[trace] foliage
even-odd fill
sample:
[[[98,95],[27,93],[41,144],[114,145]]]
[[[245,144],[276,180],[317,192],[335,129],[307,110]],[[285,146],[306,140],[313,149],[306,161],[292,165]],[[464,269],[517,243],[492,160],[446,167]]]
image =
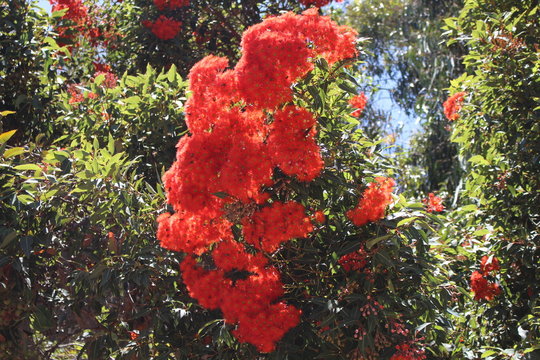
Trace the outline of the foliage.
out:
[[[94,137],[104,140],[110,134],[115,140],[115,149],[126,152],[132,158],[139,157],[140,162],[136,172],[145,174],[146,180],[153,184],[159,177],[163,166],[174,159],[174,147],[180,134],[186,130],[182,112],[184,100],[185,84],[173,66],[167,71],[158,72],[148,65],[146,72],[137,74],[136,76],[124,74],[119,80],[117,85],[111,88],[103,85],[104,77],[89,79],[87,83],[75,85],[76,90],[71,93],[62,93],[60,97],[61,103],[59,111],[59,117],[55,119],[55,127],[62,130],[65,135],[55,142],[59,146],[84,139]],[[73,101],[76,94],[82,94],[81,101]]]
[[[274,53],[256,57],[267,72],[242,84],[252,88],[251,98],[226,105],[227,112],[251,113],[262,103],[278,99],[279,108],[267,107],[258,112],[266,128],[281,120],[281,145],[293,127],[281,113],[292,105],[305,109],[316,120],[288,150],[297,155],[302,141],[316,141],[322,162],[312,177],[300,178],[287,158],[271,166],[272,181],[255,191],[268,194],[260,203],[231,201],[234,195],[221,190],[211,195],[226,205],[233,235],[251,255],[258,252],[280,276],[284,294],[271,299],[302,311],[300,321],[277,342],[275,351],[262,353],[252,344],[236,340],[238,325],[217,308],[209,309],[190,295],[190,285],[178,268],[187,256],[161,248],[156,235],[158,215],[177,210],[167,204],[161,175],[175,161],[176,143],[182,136],[195,137],[191,126],[196,80],[183,80],[191,66],[210,52],[227,56],[233,64],[245,50],[239,46],[242,32],[268,15],[306,7],[291,1],[191,1],[189,6],[171,7],[164,1],[60,1],[79,5],[79,15],[61,9],[49,15],[29,3],[16,0],[1,4],[0,123],[0,359],[308,359],[534,359],[538,356],[540,318],[538,303],[539,143],[538,6],[532,2],[468,0],[458,15],[456,2],[410,1],[359,1],[349,8],[348,20],[373,42],[358,41],[360,60],[327,60],[336,43],[317,43],[311,36],[305,64],[278,46],[287,61],[263,62],[280,57]],[[360,94],[373,92],[368,79],[385,73],[399,76],[397,95],[404,106],[424,115],[429,142],[400,157],[378,137],[377,118]],[[279,202],[296,204],[305,222],[302,234],[262,250],[242,235],[245,216],[256,211],[274,234],[286,216],[264,218]],[[183,22],[180,31],[172,40],[159,39],[142,21],[155,21],[161,15]],[[465,74],[451,82],[450,94],[464,103],[447,109],[454,121],[443,120],[442,106],[449,80],[463,69],[456,59],[464,53]],[[263,153],[239,158],[240,167],[264,161]],[[442,22],[450,38],[449,49],[438,46]],[[212,270],[213,244],[199,262]],[[455,195],[440,199],[426,190],[441,188]],[[306,67],[288,79],[284,64]],[[459,150],[459,162],[438,163],[453,155],[453,146]],[[240,272],[226,274],[236,282],[253,275]],[[213,111],[203,118],[214,126],[219,114]],[[283,75],[284,94],[271,83]],[[329,49],[324,57],[312,52],[317,45]],[[208,78],[199,84],[205,92],[216,79]],[[219,140],[230,145],[238,138],[226,134]],[[276,141],[268,132],[263,144]],[[452,130],[452,147],[447,144],[448,132]],[[246,173],[236,184],[252,178]],[[215,127],[198,130],[218,133]],[[224,69],[228,73],[246,64]],[[213,97],[202,97],[210,105]]]
[[[232,59],[237,58],[242,32],[249,26],[260,22],[264,16],[290,10],[299,10],[298,1],[279,0],[219,1],[196,0],[186,1],[188,5],[172,9],[166,8],[161,10],[151,0],[127,0],[120,3],[111,1],[111,9],[116,15],[117,26],[122,36],[111,43],[107,59],[118,70],[131,72],[144,70],[147,64],[156,67],[176,65],[181,75],[185,76],[196,62],[209,53],[228,57]],[[181,23],[181,29],[173,39],[167,40],[160,39],[147,27],[142,24],[146,21],[154,22],[160,16],[165,16]]]
[[[463,59],[467,72],[452,82],[451,93],[459,91],[467,93],[463,107],[455,123],[452,138],[460,147],[460,156],[468,161],[465,186],[459,193],[461,208],[449,218],[458,225],[449,227],[445,236],[449,246],[448,255],[453,257],[451,267],[455,269],[454,280],[466,287],[469,274],[476,269],[482,255],[500,260],[501,272],[496,278],[504,291],[492,301],[476,303],[464,297],[455,311],[464,311],[456,320],[456,337],[463,337],[464,341],[455,351],[467,358],[505,358],[537,355],[540,335],[538,304],[538,266],[540,258],[539,246],[540,172],[538,157],[540,147],[540,130],[538,126],[540,83],[537,39],[540,35],[538,23],[538,5],[533,2],[507,1],[467,1],[458,17],[448,19],[446,29],[452,37],[450,43],[461,41],[470,50]]]
[[[364,36],[371,39],[367,49],[367,71],[375,76],[374,83],[382,87],[388,87],[393,98],[409,115],[421,120],[422,131],[412,137],[409,153],[403,157],[401,166],[406,170],[402,185],[407,192],[413,196],[419,197],[431,191],[440,190],[451,192],[458,186],[461,175],[456,146],[449,141],[450,133],[440,107],[447,95],[445,90],[450,80],[458,76],[462,68],[459,58],[464,53],[463,47],[457,44],[447,47],[441,45],[442,29],[445,17],[451,16],[458,11],[462,1],[400,0],[391,0],[377,1],[354,1],[349,5],[346,20]],[[421,179],[414,175],[418,171],[422,172]]]
[[[29,136],[35,136],[41,133],[50,133],[51,129],[46,119],[55,116],[54,108],[50,106],[53,97],[59,86],[56,80],[55,70],[53,66],[53,50],[48,42],[50,33],[50,19],[43,11],[39,11],[28,2],[23,0],[16,0],[0,3],[0,42],[2,46],[2,56],[0,60],[0,110],[5,111],[12,111],[17,114],[2,118],[0,130],[10,130],[16,128],[25,128],[25,133]],[[15,140],[24,136],[20,132],[15,135]]]

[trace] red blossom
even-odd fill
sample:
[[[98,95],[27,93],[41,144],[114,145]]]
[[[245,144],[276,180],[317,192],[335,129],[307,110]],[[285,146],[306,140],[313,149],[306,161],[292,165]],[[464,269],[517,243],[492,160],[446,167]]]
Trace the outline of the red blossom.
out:
[[[313,219],[320,224],[324,224],[326,220],[326,216],[325,215],[322,211],[318,210],[320,211],[316,211],[313,216]]]
[[[341,257],[338,262],[343,267],[345,271],[349,272],[363,269],[367,264],[367,258],[368,254],[362,246],[358,251],[352,252]]]
[[[443,104],[444,109],[444,113],[448,120],[453,121],[457,120],[461,116],[457,113],[461,110],[463,100],[466,93],[464,92],[458,92],[447,99]]]
[[[147,20],[142,22],[143,26],[148,27],[157,38],[164,40],[169,40],[174,38],[180,31],[182,23],[171,18],[162,15],[153,22]]]
[[[470,282],[471,290],[475,293],[474,298],[476,300],[480,300],[484,299],[490,301],[496,296],[500,294],[501,290],[498,284],[487,280],[485,276],[481,272],[475,271],[471,274]]]
[[[52,7],[52,12],[54,12],[62,10],[67,9],[67,12],[61,18],[70,20],[79,25],[84,24],[89,19],[88,14],[88,8],[83,4],[82,0],[49,0]]]
[[[167,9],[169,10],[173,10],[177,8],[188,6],[190,4],[190,0],[154,0],[154,4],[158,10],[162,11]]]
[[[377,177],[374,182],[370,183],[364,192],[356,208],[347,212],[346,215],[356,226],[362,226],[370,222],[376,221],[383,218],[387,207],[391,203],[392,199],[391,194],[395,185],[396,185],[394,179],[383,177]]]
[[[340,60],[354,57],[357,53],[355,46],[356,32],[349,27],[336,25],[330,18],[318,14],[317,9],[313,8],[300,15],[289,13],[279,16],[267,18],[264,22],[251,27],[243,34],[241,45],[243,50],[242,56],[235,68],[237,75],[239,91],[246,102],[254,104],[262,108],[274,108],[278,105],[292,99],[291,85],[313,69],[313,60],[319,56],[325,58],[330,65]]]
[[[245,218],[243,222],[243,232],[246,241],[254,246],[267,252],[274,252],[284,242],[294,238],[301,238],[305,237],[313,230],[313,226],[305,213],[305,208],[300,204],[292,201],[285,203],[275,202],[271,206],[266,207],[252,215],[250,218]]]
[[[320,153],[320,149],[315,140],[316,129],[314,116],[308,110],[293,106],[288,106],[283,109],[275,112],[273,122],[270,129],[270,135],[268,139],[269,155],[273,162],[286,174],[291,176],[295,176],[301,181],[309,182],[319,175],[323,167],[323,161]]]
[[[70,84],[72,85],[69,85],[67,90],[70,96],[69,103],[69,104],[73,104],[78,103],[84,101],[84,97],[81,92],[77,87],[78,86],[74,84]]]
[[[333,0],[300,0],[300,3],[307,7],[312,6],[318,7],[322,7],[327,5]],[[341,2],[344,0],[336,0],[336,2]]]
[[[207,309],[220,309],[226,322],[237,326],[234,334],[240,341],[252,343],[262,352],[270,352],[285,333],[299,322],[300,310],[278,299],[285,293],[278,270],[268,262],[262,251],[272,253],[289,240],[308,236],[314,228],[303,205],[294,201],[268,203],[271,197],[264,189],[274,184],[273,175],[277,166],[284,174],[300,181],[311,181],[321,173],[323,164],[316,138],[316,117],[306,109],[284,104],[292,98],[291,85],[313,68],[313,59],[319,55],[331,63],[355,56],[355,32],[350,28],[338,26],[328,18],[319,16],[316,10],[309,10],[302,15],[288,14],[270,18],[246,31],[243,37],[241,59],[234,68],[230,68],[227,59],[208,55],[193,67],[188,76],[192,95],[186,103],[186,121],[190,134],[178,141],[176,160],[163,177],[168,202],[175,212],[159,215],[157,236],[163,248],[188,253],[181,266],[182,277],[190,295]],[[254,246],[255,253],[248,253],[243,245],[234,238],[232,226],[241,224],[245,242]],[[211,254],[214,266],[211,271],[203,259],[199,263],[195,257],[204,253]],[[143,22],[155,33],[156,23]]]
[[[109,71],[97,71],[94,75],[94,79],[98,77],[100,75],[104,75],[104,79],[101,85],[107,88],[113,88],[117,86],[118,79],[116,75],[113,73]]]
[[[500,266],[499,261],[496,257],[484,256],[481,259],[481,264],[480,266],[481,272],[485,273],[495,272],[500,270]]]
[[[93,64],[95,72],[112,72],[111,67],[108,65],[103,63],[97,62],[93,62]]]
[[[367,98],[364,92],[361,92],[360,94],[353,97],[349,100],[349,104],[356,109],[356,110],[351,113],[352,116],[356,117],[360,117],[367,104]]]
[[[445,208],[440,197],[434,195],[434,193],[428,193],[428,198],[423,200],[423,202],[426,206],[426,211],[430,212],[440,212],[444,210]]]
[[[397,352],[393,354],[390,360],[422,360],[426,359],[425,350],[417,348],[413,342],[412,346],[407,343],[403,343],[395,346]]]

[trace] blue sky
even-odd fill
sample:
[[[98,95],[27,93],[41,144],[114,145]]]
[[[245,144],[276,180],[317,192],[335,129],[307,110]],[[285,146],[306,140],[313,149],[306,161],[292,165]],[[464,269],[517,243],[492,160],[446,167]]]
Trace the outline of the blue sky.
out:
[[[38,6],[48,11],[49,13],[51,10],[51,6],[48,0],[38,0]]]

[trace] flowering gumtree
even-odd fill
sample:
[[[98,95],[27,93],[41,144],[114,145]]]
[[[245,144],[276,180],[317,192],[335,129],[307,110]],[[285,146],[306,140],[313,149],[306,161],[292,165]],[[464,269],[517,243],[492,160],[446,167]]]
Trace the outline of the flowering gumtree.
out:
[[[337,24],[312,9],[298,15],[291,13],[269,18],[243,33],[241,57],[233,67],[226,58],[209,56],[197,63],[189,73],[191,95],[186,104],[186,122],[190,133],[178,141],[176,160],[163,178],[171,211],[159,215],[157,236],[163,247],[186,254],[180,266],[182,279],[187,291],[203,309],[214,310],[223,318],[222,332],[231,333],[242,344],[239,351],[280,352],[307,354],[340,352],[356,358],[383,351],[394,358],[424,358],[423,338],[412,331],[419,320],[410,318],[404,298],[418,311],[423,312],[425,306],[404,295],[413,282],[420,283],[421,277],[401,279],[403,261],[414,261],[416,252],[403,245],[421,233],[412,222],[398,230],[403,214],[380,225],[391,205],[402,208],[405,203],[396,204],[392,194],[396,184],[392,178],[373,174],[391,175],[392,169],[378,153],[377,144],[367,139],[359,129],[350,102],[351,95],[356,95],[355,79],[346,68],[358,54],[355,31]],[[420,275],[425,265],[415,265]]]

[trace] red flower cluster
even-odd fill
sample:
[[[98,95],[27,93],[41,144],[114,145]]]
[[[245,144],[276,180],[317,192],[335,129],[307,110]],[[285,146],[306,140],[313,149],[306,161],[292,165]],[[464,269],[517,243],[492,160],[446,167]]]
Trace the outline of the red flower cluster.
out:
[[[247,30],[242,40],[242,56],[235,68],[229,70],[227,59],[211,56],[204,58],[192,68],[189,75],[191,95],[186,104],[186,122],[192,135],[181,138],[177,146],[176,160],[163,177],[169,203],[175,213],[159,215],[157,236],[164,248],[189,253],[181,267],[184,281],[191,295],[205,308],[221,310],[227,323],[236,325],[235,335],[240,341],[252,343],[262,352],[271,352],[280,338],[299,322],[300,310],[279,301],[284,291],[277,269],[269,264],[260,251],[274,252],[285,242],[295,238],[307,236],[313,229],[304,207],[298,202],[269,202],[270,195],[262,189],[273,184],[274,168],[278,167],[287,175],[302,181],[311,181],[321,172],[323,164],[316,140],[316,122],[313,114],[302,108],[284,104],[292,98],[291,84],[313,68],[312,60],[321,55],[331,63],[356,55],[354,31],[340,26],[310,10],[302,15],[287,14],[271,18]],[[242,244],[236,241],[231,226],[241,224],[244,240],[258,251],[254,254],[248,253]],[[202,255],[213,243],[217,244],[211,253],[214,264],[198,264],[193,255]]]
[[[500,265],[498,259],[494,257],[483,256],[481,260],[481,264],[480,266],[481,272],[486,273],[499,271],[500,269]]]
[[[312,6],[318,7],[322,7],[329,4],[332,1],[330,0],[300,0],[300,3],[307,7]],[[344,0],[336,0],[336,2],[341,2]]]
[[[270,158],[286,175],[295,176],[301,181],[309,182],[318,176],[323,166],[323,161],[320,154],[320,150],[315,140],[316,130],[316,123],[315,119],[311,113],[305,109],[293,106],[288,106],[283,109],[277,110],[274,114],[274,121],[270,128],[270,133],[268,141]]]
[[[444,109],[444,113],[448,120],[453,121],[457,120],[460,116],[457,112],[461,110],[463,100],[466,93],[464,92],[458,92],[447,99],[443,104]]]
[[[354,252],[345,255],[340,258],[338,262],[344,269],[344,270],[348,272],[360,270],[364,268],[367,264],[367,260],[368,254],[362,246],[360,249]]]
[[[245,218],[242,224],[243,225],[244,239],[258,249],[271,253],[277,250],[282,243],[294,238],[303,238],[313,231],[313,226],[306,215],[304,207],[300,204],[293,201],[285,203],[276,202],[271,205],[256,212],[249,218]]]
[[[383,218],[385,213],[386,207],[391,203],[392,199],[391,194],[396,184],[393,179],[384,177],[377,177],[374,182],[370,183],[364,192],[357,207],[353,210],[349,210],[346,214],[349,219],[357,226],[361,226],[366,224]]]
[[[396,346],[396,354],[395,352],[389,360],[422,360],[426,359],[425,350],[416,348],[417,347],[404,343]]]
[[[484,299],[489,301],[501,293],[501,287],[496,283],[490,281],[485,277],[491,272],[495,272],[501,269],[500,267],[498,259],[494,257],[483,256],[481,260],[480,271],[474,271],[471,276],[470,280],[471,284],[471,289],[475,294],[474,299],[479,300]]]
[[[151,30],[154,35],[160,39],[165,40],[169,40],[174,38],[180,31],[182,23],[171,18],[162,15],[153,22],[149,21],[143,21],[143,25]]]
[[[172,10],[182,7],[189,6],[190,2],[190,0],[154,0],[154,4],[158,10],[162,11],[167,9]]]
[[[95,8],[93,14],[89,14],[88,9],[84,4],[82,0],[49,0],[52,6],[52,12],[67,9],[68,9],[61,19],[71,21],[67,26],[56,26],[56,30],[59,35],[59,39],[58,43],[61,45],[71,42],[79,35],[87,39],[93,46],[97,46],[102,38],[107,39],[101,42],[108,44],[108,39],[118,35],[111,29],[114,27],[114,21],[111,19],[104,19],[98,20],[98,15],[102,15],[98,7]]]
[[[298,323],[301,311],[281,301],[276,301],[284,293],[277,269],[269,264],[266,258],[260,253],[253,255],[248,254],[242,244],[234,241],[224,241],[219,243],[212,253],[212,258],[216,268],[212,270],[206,270],[198,264],[194,258],[190,256],[186,257],[181,266],[183,280],[186,285],[191,296],[197,299],[202,306],[211,309],[221,309],[226,322],[230,324],[237,324],[237,328],[232,332],[240,341],[252,343],[262,352],[271,352],[275,348],[275,344],[287,331]]]
[[[67,19],[72,21],[77,24],[82,25],[88,20],[88,8],[83,4],[82,0],[49,0],[52,7],[52,12],[68,9],[66,13],[63,15],[62,19]]]
[[[74,104],[82,102],[85,100],[85,96],[83,94],[81,89],[80,88],[80,84],[72,84],[68,86],[68,92],[70,96],[70,98],[68,102],[70,104]],[[99,96],[97,94],[92,92],[88,92],[87,97],[87,98],[91,99],[95,99]]]
[[[107,88],[113,88],[117,86],[118,79],[116,75],[113,73],[109,71],[97,71],[94,75],[94,79],[96,78],[100,75],[104,75],[105,77],[104,81],[100,84],[103,86]]]
[[[440,197],[436,196],[432,193],[428,193],[428,198],[423,200],[423,202],[426,206],[426,211],[430,212],[440,212],[444,210],[445,208]]]
[[[360,93],[360,94],[353,97],[349,100],[349,104],[356,109],[356,110],[351,113],[352,116],[356,117],[360,117],[364,109],[367,104],[367,98],[364,92]]]
[[[300,16],[292,13],[288,13],[280,16],[267,18],[264,22],[249,28],[244,34],[241,43],[243,54],[235,69],[240,93],[245,100],[261,108],[274,108],[278,105],[292,100],[292,92],[291,85],[301,77],[313,69],[313,58],[320,56],[325,58],[330,65],[341,59],[350,58],[356,56],[355,40],[357,33],[349,27],[336,25],[329,17],[319,16],[316,7],[306,11]]]
[[[313,218],[316,222],[320,224],[324,224],[326,220],[326,218],[325,214],[321,211],[319,210],[314,213]]]

